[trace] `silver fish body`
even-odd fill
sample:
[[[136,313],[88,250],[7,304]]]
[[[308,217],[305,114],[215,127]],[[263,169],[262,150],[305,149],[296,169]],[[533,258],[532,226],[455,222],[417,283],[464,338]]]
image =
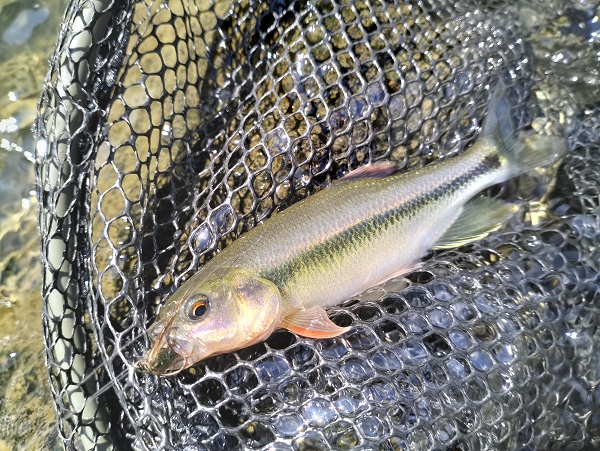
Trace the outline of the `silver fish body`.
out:
[[[141,370],[160,375],[174,374],[209,356],[238,349],[263,340],[280,326],[305,336],[317,338],[337,336],[349,329],[335,325],[326,315],[324,307],[335,305],[394,276],[409,271],[430,248],[448,247],[475,240],[498,227],[515,206],[488,199],[474,199],[482,190],[536,167],[553,161],[565,150],[561,139],[536,135],[518,136],[508,120],[508,109],[501,88],[496,90],[482,136],[469,150],[458,156],[406,173],[389,175],[390,165],[381,164],[357,170],[318,193],[287,208],[245,234],[217,255],[178,289],[169,299],[149,331],[152,347],[137,365]]]
[[[387,279],[392,275],[409,269],[432,247],[460,215],[463,205],[475,195],[490,186],[506,179],[506,169],[494,147],[483,140],[464,154],[440,164],[384,178],[361,178],[338,182],[319,193],[293,205],[233,243],[213,264],[234,267],[244,267],[273,282],[280,289],[285,310],[335,305]]]

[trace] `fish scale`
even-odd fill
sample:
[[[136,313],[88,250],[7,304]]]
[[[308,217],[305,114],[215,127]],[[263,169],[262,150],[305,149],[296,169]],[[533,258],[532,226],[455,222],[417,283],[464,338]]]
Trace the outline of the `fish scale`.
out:
[[[259,231],[269,237],[263,243],[265,248],[277,247],[281,254],[275,258],[276,264],[269,264],[268,256],[259,252],[254,258],[236,263],[249,266],[281,288],[284,293],[289,292],[302,301],[305,308],[315,305],[330,306],[340,301],[331,300],[331,285],[345,286],[340,297],[345,298],[356,295],[380,281],[387,271],[373,271],[373,275],[356,284],[357,276],[367,270],[369,263],[392,258],[394,273],[411,267],[415,259],[421,256],[451,224],[453,215],[448,213],[494,182],[490,174],[494,169],[499,169],[499,161],[493,148],[488,149],[489,154],[481,158],[485,151],[478,146],[441,169],[437,165],[409,174],[400,174],[385,181],[381,179],[342,182],[305,201],[267,225],[269,231]],[[287,232],[279,226],[290,221],[299,225],[294,232],[304,237],[302,251],[275,245],[286,242]],[[318,240],[311,239],[303,228],[314,215],[320,215],[323,232]],[[340,198],[352,198],[358,205],[345,211],[331,207]],[[406,246],[406,240],[413,238],[419,245],[407,252],[408,258],[399,260]],[[420,236],[417,230],[425,221],[437,228]],[[302,220],[294,216],[300,212],[305,216]],[[314,280],[317,273],[322,274],[321,280]],[[239,252],[240,248],[234,247],[231,252]],[[327,210],[332,212],[324,217]]]
[[[152,346],[138,362],[138,369],[155,374],[172,375],[210,356],[242,348],[268,338],[275,329],[282,327],[304,336],[315,338],[332,338],[350,330],[332,323],[324,310],[391,278],[409,271],[427,251],[435,246],[455,246],[475,240],[498,228],[513,209],[512,205],[490,200],[471,200],[474,196],[492,185],[556,160],[564,152],[564,143],[558,138],[532,134],[518,136],[512,124],[503,84],[499,83],[493,94],[482,136],[469,150],[458,156],[405,174],[389,175],[389,164],[358,169],[329,187],[273,216],[237,240],[203,267],[172,295],[149,330]]]

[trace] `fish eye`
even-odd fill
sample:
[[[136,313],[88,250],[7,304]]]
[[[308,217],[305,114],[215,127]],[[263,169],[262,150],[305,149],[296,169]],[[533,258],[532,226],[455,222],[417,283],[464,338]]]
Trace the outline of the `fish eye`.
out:
[[[209,307],[209,301],[207,296],[203,294],[193,294],[190,298],[191,307],[188,315],[190,319],[195,320],[201,319],[207,312]]]

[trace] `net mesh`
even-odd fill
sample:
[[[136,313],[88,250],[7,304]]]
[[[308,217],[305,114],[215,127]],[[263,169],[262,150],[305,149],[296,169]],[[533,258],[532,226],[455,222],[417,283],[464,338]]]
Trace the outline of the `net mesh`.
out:
[[[412,1],[408,2],[250,2],[208,1],[123,2],[74,0],[68,8],[39,107],[37,169],[44,276],[44,324],[50,380],[59,416],[59,431],[67,448],[129,446],[141,449],[434,449],[547,449],[568,445],[577,450],[600,444],[599,249],[599,109],[580,112],[569,136],[569,152],[559,172],[542,224],[531,226],[535,207],[503,232],[463,248],[429,255],[423,269],[329,311],[338,324],[354,326],[340,339],[310,340],[279,330],[265,342],[232,354],[211,358],[175,377],[161,378],[136,373],[131,366],[148,345],[144,333],[165,298],[219,249],[275,211],[315,192],[355,167],[377,160],[391,160],[406,170],[461,152],[476,138],[492,85],[505,78],[520,127],[551,128],[555,109],[531,96],[539,82],[516,14],[499,1],[483,8],[475,2]],[[492,194],[527,199],[524,188],[508,183]]]

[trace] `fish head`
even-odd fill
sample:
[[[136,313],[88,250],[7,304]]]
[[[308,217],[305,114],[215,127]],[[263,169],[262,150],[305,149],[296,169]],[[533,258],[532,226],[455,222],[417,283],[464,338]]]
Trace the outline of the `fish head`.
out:
[[[263,278],[244,268],[235,267],[218,269],[205,276],[201,271],[188,280],[171,296],[160,313],[155,323],[147,330],[152,346],[136,364],[138,370],[152,374],[167,376],[175,374],[210,356],[234,351],[258,342],[268,337],[280,321],[281,294],[277,286],[267,279]]]

